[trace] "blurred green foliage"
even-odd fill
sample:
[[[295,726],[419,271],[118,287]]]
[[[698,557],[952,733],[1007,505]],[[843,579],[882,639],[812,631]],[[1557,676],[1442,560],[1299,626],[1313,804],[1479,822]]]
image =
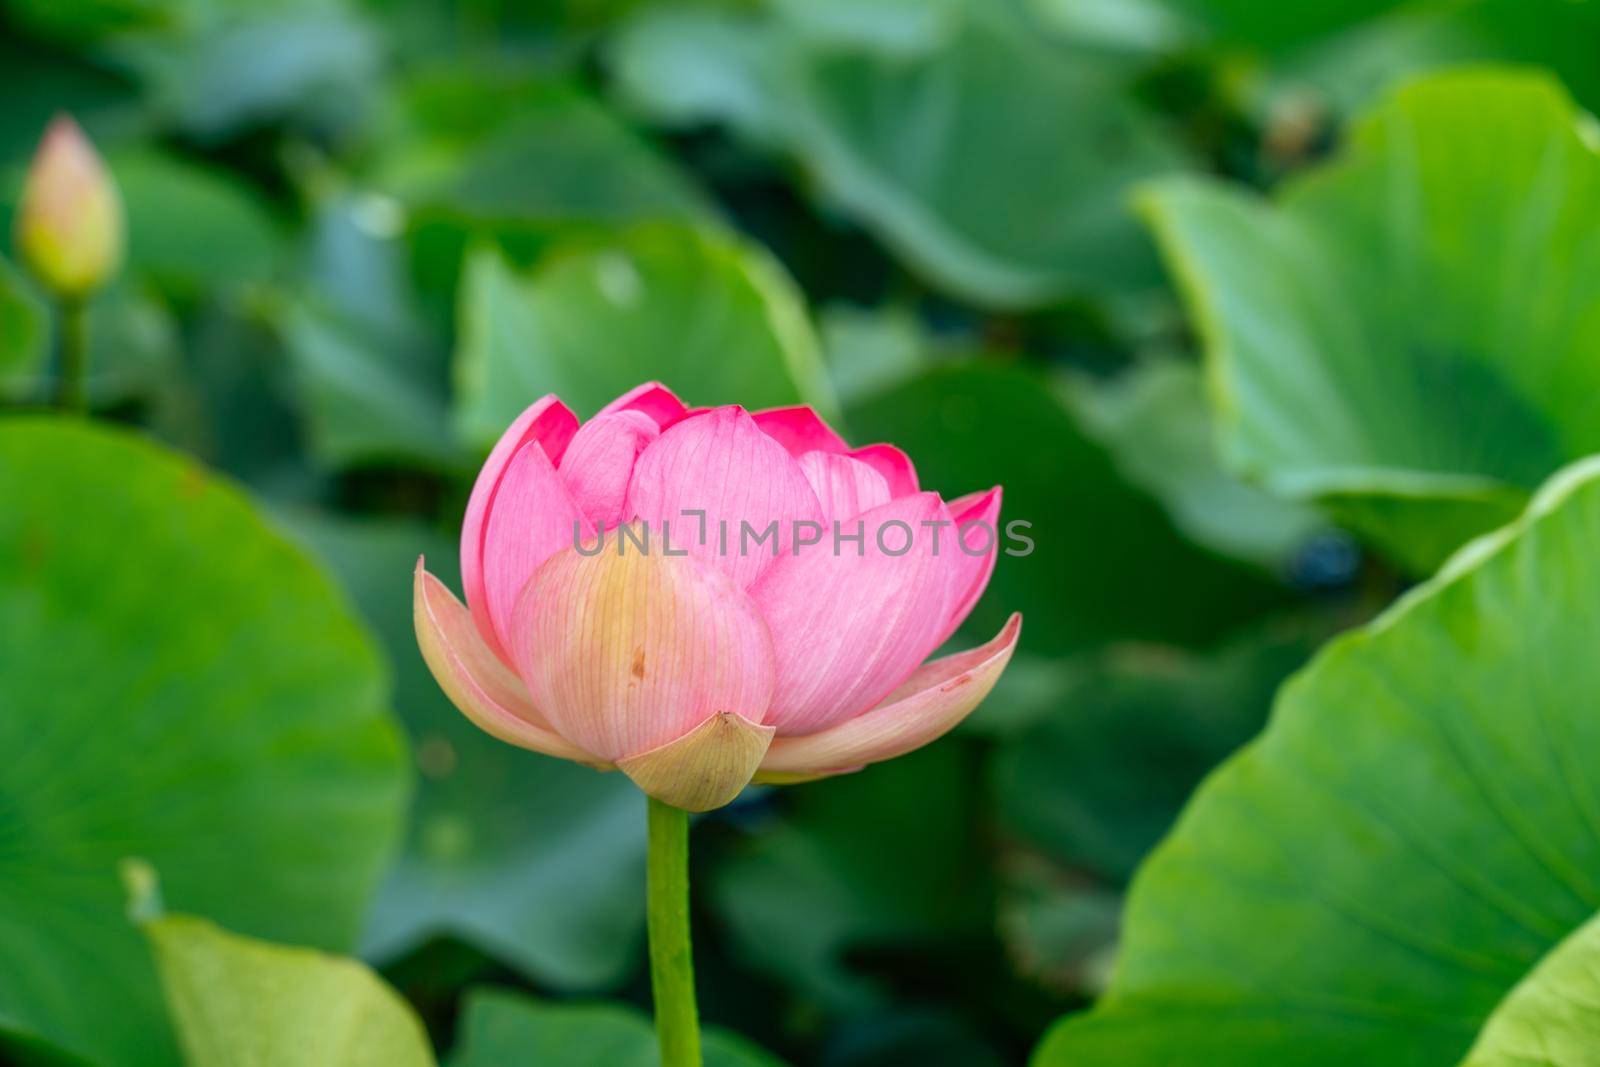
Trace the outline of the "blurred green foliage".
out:
[[[465,494],[488,443],[535,396],[557,390],[583,415],[644,378],[662,378],[691,403],[816,404],[859,442],[895,441],[947,497],[1004,484],[1006,518],[1031,522],[1032,555],[1005,559],[958,643],[986,639],[1013,609],[1028,617],[1017,660],[969,724],[928,750],[852,777],[749,794],[695,825],[695,934],[710,1063],[878,1067],[1023,1063],[1058,1016],[1038,1063],[1434,1064],[1462,1058],[1491,1014],[1474,1063],[1505,1063],[1562,996],[1582,998],[1591,933],[1536,964],[1600,906],[1593,828],[1600,740],[1574,710],[1592,708],[1594,490],[1578,490],[1527,538],[1336,645],[1285,689],[1264,739],[1203,786],[1208,773],[1264,727],[1278,686],[1336,631],[1363,623],[1472,537],[1515,516],[1555,468],[1595,450],[1600,223],[1594,218],[1600,5],[1593,0],[541,0],[0,0],[0,223],[8,231],[29,154],[52,114],[68,110],[102,148],[128,207],[129,263],[88,309],[92,429],[43,414],[60,340],[54,309],[4,250],[0,273],[0,1060],[164,1067],[215,1038],[214,1019],[283,1008],[273,1041],[309,1023],[294,995],[352,981],[380,1016],[422,1022],[403,1055],[461,1066],[653,1062],[643,1016],[642,801],[627,781],[511,748],[479,734],[437,692],[410,635],[409,574],[419,554],[449,581]],[[125,858],[152,864],[177,914],[166,958],[190,977],[168,1012],[117,875]],[[372,972],[255,939],[358,955]]]

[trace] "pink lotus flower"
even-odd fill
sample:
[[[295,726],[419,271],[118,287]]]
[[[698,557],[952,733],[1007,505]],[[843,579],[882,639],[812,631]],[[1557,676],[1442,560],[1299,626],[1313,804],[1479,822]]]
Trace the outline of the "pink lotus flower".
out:
[[[461,561],[467,608],[418,562],[414,618],[423,655],[449,698],[482,729],[512,744],[605,769],[620,768],[653,798],[695,812],[727,804],[749,781],[797,781],[849,771],[914,750],[953,729],[989,692],[1012,655],[1021,625],[1017,614],[984,646],[924,663],[966,617],[988,583],[997,553],[998,487],[948,502],[920,488],[910,459],[889,444],[852,449],[808,406],[749,413],[738,407],[689,410],[664,386],[652,382],[626,393],[584,424],[554,395],[529,406],[496,444],[476,482],[463,523]]]

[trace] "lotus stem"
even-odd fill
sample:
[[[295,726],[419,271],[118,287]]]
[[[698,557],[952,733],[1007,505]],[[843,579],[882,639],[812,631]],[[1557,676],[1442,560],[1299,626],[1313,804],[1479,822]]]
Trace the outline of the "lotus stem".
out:
[[[61,410],[71,413],[85,413],[88,407],[87,386],[88,339],[87,332],[87,301],[77,297],[66,297],[59,301],[60,343],[60,361],[57,385],[57,405]]]
[[[688,841],[688,813],[652,798],[648,802],[647,913],[651,977],[655,1019],[662,1067],[702,1067],[702,1060],[689,924]]]

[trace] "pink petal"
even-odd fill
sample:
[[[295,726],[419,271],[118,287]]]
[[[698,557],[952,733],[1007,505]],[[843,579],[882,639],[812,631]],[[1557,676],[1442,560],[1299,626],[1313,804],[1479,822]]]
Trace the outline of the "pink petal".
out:
[[[578,419],[553,393],[533,403],[511,424],[492,449],[474,484],[462,524],[460,562],[465,596],[477,625],[499,655],[505,658],[492,629],[484,589],[482,556],[487,522],[506,467],[517,452],[530,442],[538,442],[552,463],[559,462],[567,446],[578,429]]]
[[[773,659],[769,634],[750,599],[720,570],[690,557],[639,553],[612,534],[592,557],[570,548],[551,558],[528,587],[517,614],[519,664],[534,701],[563,735],[612,762],[643,754],[680,738],[716,714],[731,712],[756,725],[764,723],[773,687]]]
[[[504,741],[548,755],[594,764],[600,760],[562,738],[536,710],[521,680],[515,676],[487,646],[469,612],[437,578],[427,572],[419,556],[414,579],[414,622],[420,649],[434,677],[454,705],[484,731]]]
[[[593,527],[579,509],[547,455],[536,441],[524,445],[506,466],[488,521],[483,550],[483,583],[490,628],[510,664],[518,661],[517,650],[510,644],[512,615],[524,586],[546,559],[575,543],[575,538],[591,544],[594,539]]]
[[[866,446],[850,452],[850,456],[870,466],[879,472],[887,481],[893,500],[920,492],[918,479],[914,466],[905,452],[892,445],[880,443]]]
[[[605,415],[620,411],[636,411],[648,416],[663,430],[675,423],[685,415],[686,407],[673,392],[661,383],[652,381],[636,387],[606,405],[598,414]]]
[[[985,590],[992,575],[999,552],[1000,534],[998,526],[1002,495],[1001,487],[997,486],[990,490],[961,497],[948,505],[956,526],[948,545],[949,563],[955,571],[952,604],[939,643],[949,638],[967,617]]]
[[[802,405],[756,412],[751,417],[762,431],[780,443],[793,456],[798,457],[813,450],[839,454],[848,451],[848,445],[810,406]]]
[[[736,407],[724,407],[686,418],[665,432],[639,456],[629,492],[628,509],[659,542],[666,522],[674,551],[682,549],[725,570],[740,588],[746,588],[791,545],[796,521],[820,522],[822,509],[803,472],[783,448],[760,431],[746,412]],[[771,529],[776,536],[756,542]]]
[[[568,448],[560,466],[560,472],[574,501],[592,523],[611,528],[631,517],[625,513],[626,495],[637,457],[642,450],[659,436],[659,427],[651,417],[638,410],[624,409],[598,416],[581,426]]]
[[[1020,633],[1021,615],[1013,614],[996,637],[981,647],[926,663],[875,708],[817,733],[796,737],[778,736],[768,750],[758,778],[790,776],[814,777],[849,770],[902,755],[928,744],[956,726],[989,694],[1013,654]]]
[[[849,519],[891,500],[887,481],[875,469],[846,455],[816,451],[801,455],[798,462],[820,503],[825,521]]]
[[[936,494],[926,493],[890,502],[838,526],[848,535],[861,528],[866,540],[861,549],[830,534],[819,544],[804,547],[778,561],[750,590],[771,631],[777,658],[777,687],[768,721],[789,734],[814,732],[873,705],[905,679],[934,648],[947,615],[952,571],[933,549],[933,529],[924,523],[949,522],[949,513]]]

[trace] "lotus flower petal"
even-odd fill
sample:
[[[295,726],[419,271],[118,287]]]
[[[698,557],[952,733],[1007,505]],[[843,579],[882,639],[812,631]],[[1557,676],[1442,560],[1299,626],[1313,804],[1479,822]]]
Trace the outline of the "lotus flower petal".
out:
[[[488,520],[483,552],[484,592],[492,631],[513,664],[517,661],[510,643],[512,616],[525,584],[546,560],[563,549],[569,549],[576,539],[586,542],[594,540],[594,529],[571,498],[565,484],[538,442],[528,442],[507,465]]]
[[[752,419],[762,431],[780,443],[793,456],[798,457],[813,451],[840,453],[848,451],[848,444],[810,406],[799,406],[770,409],[752,414]]]
[[[518,451],[531,442],[538,442],[552,463],[558,463],[578,428],[578,418],[555,395],[547,395],[529,406],[511,425],[496,443],[475,481],[462,524],[460,560],[464,593],[474,619],[498,654],[505,658],[494,633],[485,596],[482,559],[487,520],[506,468]]]
[[[728,804],[751,781],[775,733],[774,727],[757,724],[734,712],[722,712],[711,716],[699,726],[675,740],[650,751],[621,760],[617,766],[647,794],[663,802],[691,812],[705,811]]]
[[[782,558],[749,590],[771,629],[777,660],[777,687],[767,720],[783,733],[812,733],[873,705],[905,679],[934,648],[947,616],[952,571],[942,556],[934,554],[932,531],[924,523],[949,522],[949,513],[936,494],[926,493],[894,500],[840,526],[844,534],[864,533],[861,549],[830,537]]]
[[[801,456],[798,462],[818,498],[826,521],[850,519],[870,509],[889,502],[891,497],[887,481],[872,467],[847,455],[814,451]]]
[[[663,431],[686,415],[686,407],[674,393],[660,382],[651,381],[636,387],[605,406],[598,415],[606,415],[621,411],[636,411],[649,416]]]
[[[740,588],[748,587],[790,545],[795,521],[821,521],[821,506],[796,461],[775,441],[760,431],[743,408],[726,407],[687,417],[666,431],[638,457],[629,494],[628,511],[658,537],[667,522],[674,549],[684,549],[726,571]],[[759,547],[740,545],[745,524],[757,538],[775,524],[777,534]]]
[[[918,478],[913,463],[905,452],[892,445],[880,443],[862,447],[849,453],[851,457],[866,464],[879,472],[887,481],[893,500],[920,492]]]
[[[581,426],[565,453],[559,469],[573,500],[592,523],[610,528],[628,519],[626,508],[627,492],[638,454],[660,435],[660,428],[651,417],[638,410],[626,409],[600,415]]]
[[[717,713],[733,712],[758,725],[763,723],[773,688],[773,653],[767,629],[748,596],[721,571],[692,557],[639,553],[613,532],[592,556],[571,547],[552,557],[528,586],[517,613],[514,654],[534,702],[562,735],[607,760],[617,761],[651,751],[683,736]]]
[[[756,780],[797,780],[847,771],[902,755],[932,742],[959,724],[991,691],[1010,660],[1020,634],[1021,616],[1014,613],[994,639],[975,649],[934,660],[921,667],[877,707],[822,731],[802,736],[780,736],[770,745]]]
[[[559,736],[536,710],[523,684],[483,641],[467,608],[435,577],[427,572],[420,557],[414,575],[414,623],[423,658],[448,698],[478,727],[503,741],[552,756],[597,765],[603,762]]]
[[[999,519],[1002,496],[1001,488],[997,486],[991,490],[962,497],[948,504],[955,526],[946,549],[950,564],[956,571],[952,604],[939,643],[949,638],[968,616],[988,585],[999,553]]]

